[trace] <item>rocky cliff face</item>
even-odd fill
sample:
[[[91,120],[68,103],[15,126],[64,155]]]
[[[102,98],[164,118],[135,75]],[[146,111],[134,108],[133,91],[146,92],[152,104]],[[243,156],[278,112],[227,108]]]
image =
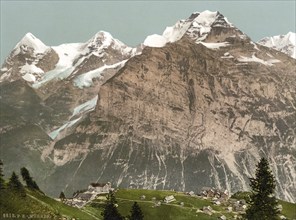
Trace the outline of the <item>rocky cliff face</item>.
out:
[[[99,90],[94,111],[75,122],[79,125],[74,127],[41,150],[43,160],[53,161],[54,166],[45,178],[44,190],[56,196],[63,188],[69,193],[82,188],[95,181],[104,182],[110,181],[113,185],[125,187],[162,189],[189,190],[199,191],[203,186],[213,186],[227,189],[231,192],[248,189],[248,178],[254,174],[255,165],[261,156],[268,157],[271,162],[274,175],[276,176],[278,197],[295,202],[296,177],[295,172],[296,156],[296,61],[288,56],[257,44],[227,21],[220,13],[207,11],[202,13],[195,13],[187,19],[180,21],[174,26],[166,29],[162,36],[149,36],[144,42],[146,46],[140,54],[129,59],[104,81]],[[82,104],[78,109],[71,112],[74,116],[84,108]],[[67,87],[59,93],[72,91]],[[85,71],[89,71],[88,64],[84,64]],[[97,65],[99,61],[94,61],[92,65]],[[69,123],[78,118],[76,115]],[[79,74],[84,72],[82,67]]]
[[[254,174],[255,165],[261,156],[268,157],[271,161],[273,171],[276,177],[278,197],[295,202],[295,149],[296,89],[295,60],[285,55],[253,43],[249,38],[231,25],[223,26],[210,25],[212,29],[201,40],[197,40],[198,32],[193,35],[188,34],[192,25],[188,28],[180,39],[159,48],[146,47],[141,55],[131,58],[122,69],[101,87],[95,111],[78,126],[73,133],[56,143],[51,155],[56,164],[60,165],[59,171],[50,178],[51,182],[59,176],[62,169],[71,179],[66,187],[70,191],[90,181],[110,181],[119,186],[161,189],[190,190],[197,190],[204,186],[213,186],[227,189],[231,192],[248,189],[248,178]]]

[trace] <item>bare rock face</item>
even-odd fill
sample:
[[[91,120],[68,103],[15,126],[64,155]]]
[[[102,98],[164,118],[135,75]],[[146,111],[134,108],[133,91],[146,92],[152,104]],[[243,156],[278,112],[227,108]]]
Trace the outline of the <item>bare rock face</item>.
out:
[[[82,184],[86,185],[90,181],[111,181],[118,186],[161,189],[196,190],[204,186],[213,186],[227,189],[231,192],[248,189],[248,177],[254,175],[255,166],[261,155],[270,159],[277,183],[277,195],[284,199],[295,201],[295,171],[296,93],[295,60],[277,52],[255,44],[243,36],[225,36],[226,43],[222,46],[216,40],[212,44],[210,38],[203,43],[196,44],[189,36],[185,35],[182,39],[174,43],[170,43],[161,48],[145,48],[141,55],[131,58],[121,70],[101,87],[96,109],[91,115],[78,126],[72,134],[57,142],[52,153],[55,163],[61,166],[58,171],[65,169],[66,173],[71,176],[71,182],[67,181],[69,191],[78,188]],[[60,174],[58,172],[48,179],[52,181]]]

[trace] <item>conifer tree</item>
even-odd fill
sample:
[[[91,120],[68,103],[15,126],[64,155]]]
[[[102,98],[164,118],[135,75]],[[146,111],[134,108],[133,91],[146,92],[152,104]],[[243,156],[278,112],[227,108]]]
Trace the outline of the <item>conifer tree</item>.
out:
[[[20,183],[19,177],[14,173],[16,172],[13,172],[9,180],[8,184],[8,188],[11,190],[19,193],[23,196],[27,195],[25,193],[25,192],[24,188],[21,182]]]
[[[278,219],[277,215],[280,213],[277,207],[278,203],[274,195],[275,186],[275,179],[269,167],[269,164],[266,158],[261,158],[260,162],[257,165],[255,176],[255,178],[250,178],[251,196],[250,194],[249,206],[246,211],[245,218],[249,220],[254,220],[258,219],[263,220],[269,220]]]
[[[40,191],[40,190],[37,184],[32,178],[30,175],[29,171],[24,167],[22,168],[21,169],[21,174],[24,181],[25,181],[28,188],[33,189]]]
[[[63,193],[65,192],[61,192],[59,197],[61,201],[64,201],[66,198],[65,194]]]
[[[132,205],[131,215],[129,219],[132,220],[143,220],[144,218],[144,216],[140,207],[137,203],[138,202],[134,202],[133,207]]]
[[[0,190],[5,188],[5,181],[3,177],[4,177],[3,170],[3,163],[1,159],[0,162]]]
[[[108,196],[107,195],[107,200],[104,206],[104,209],[102,213],[100,214],[102,215],[104,220],[122,220],[124,219],[120,214],[118,210],[116,205],[116,201],[115,197],[114,192],[110,190]]]

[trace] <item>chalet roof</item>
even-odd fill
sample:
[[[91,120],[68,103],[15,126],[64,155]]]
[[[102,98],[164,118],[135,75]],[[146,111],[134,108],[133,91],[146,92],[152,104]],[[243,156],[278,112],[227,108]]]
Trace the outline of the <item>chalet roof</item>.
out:
[[[165,199],[165,201],[170,201],[175,200],[174,196],[172,195],[168,196],[166,196]]]
[[[78,194],[77,198],[76,196],[77,199],[86,200],[90,200],[93,195],[94,194],[88,193],[82,193]]]

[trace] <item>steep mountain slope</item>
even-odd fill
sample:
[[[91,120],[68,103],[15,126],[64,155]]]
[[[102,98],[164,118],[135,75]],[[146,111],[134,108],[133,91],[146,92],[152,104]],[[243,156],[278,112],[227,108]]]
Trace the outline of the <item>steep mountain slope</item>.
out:
[[[280,35],[271,37],[267,37],[260,40],[258,43],[264,46],[272,48],[287,54],[293,58],[296,59],[296,33],[290,32],[285,35]]]
[[[95,99],[99,90],[100,85],[113,75],[125,63],[123,62],[141,51],[136,48],[134,49],[127,46],[118,40],[114,39],[109,33],[101,31],[85,43],[65,44],[54,47],[49,47],[45,45],[37,38],[30,33],[26,34],[16,46],[4,63],[1,70],[0,79],[0,86],[9,82],[13,82],[19,80],[25,82],[33,88],[32,93],[37,94],[41,101],[32,104],[36,105],[41,103],[50,109],[50,115],[46,112],[41,111],[41,115],[45,115],[49,118],[41,127],[54,139],[56,136],[54,131],[73,119],[75,109],[89,101],[93,100],[93,104],[89,108],[83,110],[87,111],[93,108],[96,102]],[[6,91],[4,87],[2,91]]]
[[[295,162],[296,128],[296,87],[295,60],[286,55],[254,43],[244,34],[227,21],[220,13],[207,11],[202,13],[195,13],[186,20],[179,22],[161,37],[148,37],[144,44],[152,46],[144,48],[141,55],[129,59],[121,69],[100,88],[96,109],[69,135],[57,142],[49,156],[59,166],[48,180],[51,183],[63,176],[63,180],[58,183],[59,188],[64,187],[70,192],[92,181],[110,181],[119,186],[156,189],[195,190],[205,186],[214,186],[227,189],[231,192],[248,189],[248,177],[253,175],[255,166],[260,156],[266,156],[271,160],[272,168],[276,177],[278,197],[295,202],[296,188]]]
[[[109,33],[101,31],[85,43],[65,44],[54,47],[48,47],[30,33],[26,34],[15,47],[1,68],[0,79],[0,105],[1,121],[0,125],[1,149],[1,158],[7,166],[6,172],[8,174],[17,167],[24,166],[31,168],[42,187],[46,189],[45,177],[49,175],[55,165],[47,156],[54,143],[55,139],[61,138],[69,132],[79,120],[83,119],[88,112],[94,109],[97,101],[97,95],[101,84],[117,72],[124,64],[126,59],[140,52],[140,48],[130,48],[112,37]]]

